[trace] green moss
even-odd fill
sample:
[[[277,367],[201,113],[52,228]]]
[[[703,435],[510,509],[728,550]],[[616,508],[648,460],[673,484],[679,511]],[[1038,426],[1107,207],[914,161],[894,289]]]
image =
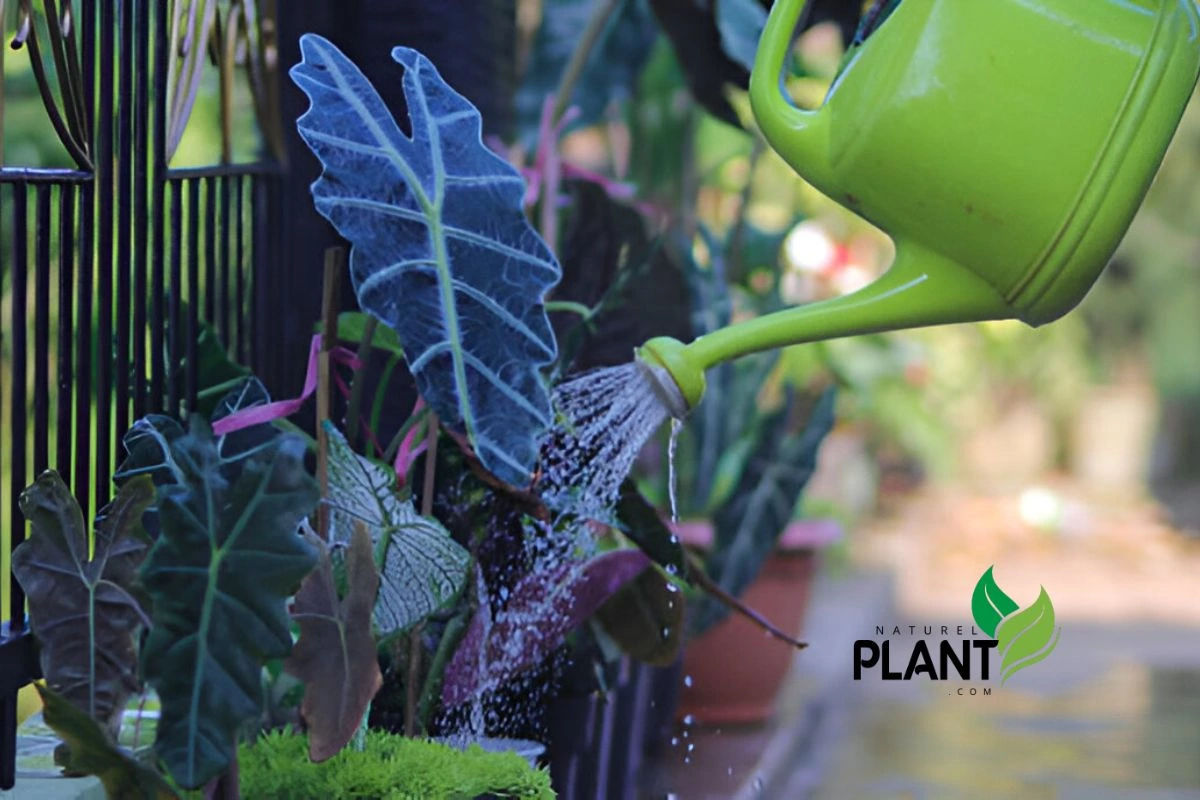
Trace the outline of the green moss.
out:
[[[408,800],[468,799],[486,795],[508,798],[555,798],[548,772],[531,768],[525,759],[514,753],[486,753],[476,744],[464,752],[433,742],[373,731],[367,735],[366,749],[361,752],[346,749],[333,758],[316,765],[308,759],[306,737],[277,733],[266,734],[254,744],[241,747],[239,754],[240,793],[247,798],[318,798],[322,800]]]

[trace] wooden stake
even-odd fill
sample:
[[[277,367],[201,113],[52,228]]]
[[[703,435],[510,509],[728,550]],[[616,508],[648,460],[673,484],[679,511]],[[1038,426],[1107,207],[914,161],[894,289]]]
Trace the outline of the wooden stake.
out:
[[[330,352],[337,344],[338,316],[340,308],[340,278],[345,266],[345,251],[340,246],[326,249],[325,255],[322,306],[322,329],[317,368],[318,381],[316,421],[318,446],[317,473],[322,499],[328,498],[329,491],[328,468],[328,438],[323,423],[330,418],[332,409],[332,388]],[[317,533],[324,540],[329,541],[329,507],[323,501],[317,509]]]

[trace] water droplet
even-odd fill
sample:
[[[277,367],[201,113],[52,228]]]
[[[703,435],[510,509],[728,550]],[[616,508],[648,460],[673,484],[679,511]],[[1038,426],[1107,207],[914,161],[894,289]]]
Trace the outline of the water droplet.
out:
[[[733,770],[732,766],[728,766],[726,771],[728,776],[732,776],[733,774]]]
[[[691,761],[691,757],[689,756],[685,756],[684,761],[685,765],[690,765]]]
[[[676,575],[678,572],[678,568],[673,564],[668,564],[665,568],[666,572],[670,575]]]
[[[671,632],[670,627],[664,627],[660,630],[661,640],[665,641],[669,640]]]
[[[671,582],[667,582],[666,585],[667,591],[670,593],[679,593],[679,588],[675,584]]]
[[[671,746],[674,747],[678,746],[679,741],[678,737],[672,737],[671,742]]]
[[[690,726],[694,724],[695,720],[694,715],[688,714],[682,720],[682,724],[686,726]]]
[[[693,684],[693,680],[692,676],[688,675],[684,677],[684,685],[687,687],[692,687]]]
[[[752,789],[757,793],[761,795],[764,790],[765,786],[764,782],[761,776],[756,776],[752,783]]]
[[[689,743],[687,746],[687,752],[690,753],[694,751],[695,745],[694,743]]]

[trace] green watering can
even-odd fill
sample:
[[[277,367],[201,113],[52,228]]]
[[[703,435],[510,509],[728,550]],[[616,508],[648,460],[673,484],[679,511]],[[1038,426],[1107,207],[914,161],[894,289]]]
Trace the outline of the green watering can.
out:
[[[1200,74],[1200,20],[1196,0],[903,0],[851,55],[819,109],[798,109],[782,94],[781,71],[806,0],[776,0],[761,39],[749,88],[754,114],[769,144],[812,185],[894,237],[896,261],[878,280],[853,294],[752,319],[700,337],[688,345],[667,337],[650,340],[637,354],[673,415],[681,418],[703,398],[706,369],[752,352],[852,335],[961,322],[1017,318],[1034,327],[1057,319],[1081,302],[1122,239],[1159,166]]]

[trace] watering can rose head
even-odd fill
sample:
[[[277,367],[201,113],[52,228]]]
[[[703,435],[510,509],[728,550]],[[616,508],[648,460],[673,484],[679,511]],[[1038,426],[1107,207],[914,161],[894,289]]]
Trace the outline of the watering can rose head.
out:
[[[806,181],[894,237],[896,261],[878,281],[851,295],[772,314],[711,333],[686,346],[669,339],[652,340],[637,354],[657,382],[672,399],[672,413],[695,406],[703,394],[705,369],[750,352],[856,334],[992,319],[1018,319],[1037,327],[1073,310],[1094,284],[1128,228],[1160,164],[1200,74],[1200,14],[1194,0],[1137,0],[1130,2],[1063,0],[901,0],[889,16],[850,54],[821,107],[811,111],[795,107],[783,94],[779,78],[806,0],[776,0],[761,39],[750,86],[753,111],[767,141]]]

